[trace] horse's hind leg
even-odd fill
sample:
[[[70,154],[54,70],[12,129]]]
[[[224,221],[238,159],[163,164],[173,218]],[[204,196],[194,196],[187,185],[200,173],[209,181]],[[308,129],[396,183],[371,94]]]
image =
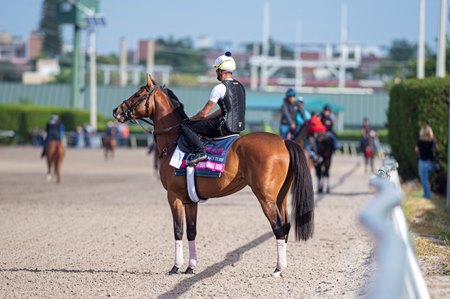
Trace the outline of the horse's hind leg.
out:
[[[252,188],[259,201],[264,213],[269,221],[276,239],[277,249],[277,263],[276,268],[273,275],[279,277],[282,271],[287,267],[286,248],[286,231],[289,225],[287,222],[286,211],[284,208],[284,216],[277,205],[277,191],[271,192],[267,190],[261,190],[265,188],[260,186],[261,188]]]
[[[56,181],[58,185],[60,182],[60,167],[62,158],[61,153],[59,150],[60,149],[56,149],[54,156],[54,172],[56,177]]]
[[[51,182],[52,177],[51,173],[52,165],[53,156],[51,155],[50,154],[48,150],[50,150],[47,148],[46,158],[47,164],[47,173],[46,178],[47,182]]]
[[[197,212],[198,204],[196,203],[192,203],[185,205],[186,225],[187,233],[187,237],[189,244],[189,264],[184,274],[193,274],[195,269],[197,265],[197,256],[195,240],[197,231],[196,233]]]
[[[325,168],[324,173],[325,179],[326,177],[326,182],[325,189],[326,193],[330,193],[331,191],[330,183],[330,179],[329,172],[331,164],[332,156],[331,156],[327,159],[325,159],[324,164]]]

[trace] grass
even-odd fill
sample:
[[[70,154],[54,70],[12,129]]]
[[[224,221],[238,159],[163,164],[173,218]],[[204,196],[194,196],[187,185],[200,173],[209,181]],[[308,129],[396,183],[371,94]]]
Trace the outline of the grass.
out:
[[[402,206],[410,228],[414,236],[414,244],[416,249],[416,253],[424,262],[428,264],[428,268],[435,274],[442,275],[450,275],[450,211],[446,209],[446,198],[434,195],[431,200],[426,200],[421,197],[422,190],[414,190],[407,193]]]

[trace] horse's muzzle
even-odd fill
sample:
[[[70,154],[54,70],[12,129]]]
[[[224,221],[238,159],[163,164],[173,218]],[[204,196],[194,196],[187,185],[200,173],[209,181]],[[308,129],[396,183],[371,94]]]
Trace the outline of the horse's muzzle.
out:
[[[126,120],[125,113],[124,115],[123,111],[119,111],[118,107],[117,109],[116,107],[113,111],[113,117],[121,123],[124,123]]]

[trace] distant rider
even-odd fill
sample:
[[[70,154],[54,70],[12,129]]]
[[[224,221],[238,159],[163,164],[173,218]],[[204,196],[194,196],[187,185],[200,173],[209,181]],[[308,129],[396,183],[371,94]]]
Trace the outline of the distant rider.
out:
[[[60,121],[58,116],[56,115],[52,115],[49,121],[47,122],[46,127],[46,137],[44,142],[43,149],[41,156],[42,159],[46,154],[46,151],[47,147],[51,140],[58,140],[60,143],[64,134],[64,126]]]
[[[325,126],[328,133],[331,138],[332,136],[334,148],[336,150],[341,148],[342,146],[340,142],[338,141],[337,136],[333,128],[335,120],[334,116],[331,112],[331,108],[328,104],[324,106],[322,111],[319,116],[320,119]]]
[[[296,133],[297,127],[297,116],[301,109],[299,104],[296,100],[296,92],[292,89],[288,89],[286,92],[281,109],[280,132],[280,136],[285,139]]]

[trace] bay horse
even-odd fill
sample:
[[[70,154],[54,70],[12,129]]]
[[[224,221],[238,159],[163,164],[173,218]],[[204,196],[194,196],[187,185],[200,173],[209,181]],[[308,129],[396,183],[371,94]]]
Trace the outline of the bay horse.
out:
[[[64,156],[64,147],[60,141],[55,139],[51,139],[48,143],[46,150],[47,172],[47,181],[51,181],[52,175],[52,168],[53,170],[53,175],[56,176],[56,183],[60,184],[60,172]]]
[[[321,157],[320,161],[315,164],[315,168],[316,172],[318,187],[318,193],[322,193],[325,190],[326,193],[330,193],[330,189],[329,170],[331,165],[332,157],[334,150],[334,146],[333,137],[326,133],[324,134],[319,134],[316,138],[316,144],[318,156]]]
[[[117,145],[117,141],[115,137],[113,136],[105,136],[104,139],[103,146],[104,150],[104,154],[106,161],[108,158],[110,154],[113,159],[114,157],[114,153]]]
[[[291,225],[287,209],[287,196],[292,185],[293,190],[292,207],[292,216],[296,240],[307,240],[312,237],[314,228],[314,196],[311,177],[302,149],[294,141],[284,140],[276,134],[258,132],[242,136],[235,141],[228,152],[225,170],[220,178],[196,177],[196,184],[200,198],[214,198],[227,196],[237,192],[248,185],[257,198],[276,238],[277,250],[277,262],[273,276],[279,277],[287,265],[286,246]],[[134,121],[148,117],[153,121],[156,146],[160,155],[160,179],[167,192],[167,199],[172,212],[175,243],[175,262],[168,274],[175,274],[183,264],[183,249],[182,245],[184,218],[185,216],[189,246],[189,265],[184,273],[192,274],[197,265],[197,254],[195,242],[198,204],[191,201],[186,188],[186,178],[174,175],[175,169],[169,163],[180,133],[179,126],[187,118],[182,104],[170,89],[157,86],[148,73],[146,85],[141,87],[130,97],[119,104],[113,111],[113,115],[119,122]]]

